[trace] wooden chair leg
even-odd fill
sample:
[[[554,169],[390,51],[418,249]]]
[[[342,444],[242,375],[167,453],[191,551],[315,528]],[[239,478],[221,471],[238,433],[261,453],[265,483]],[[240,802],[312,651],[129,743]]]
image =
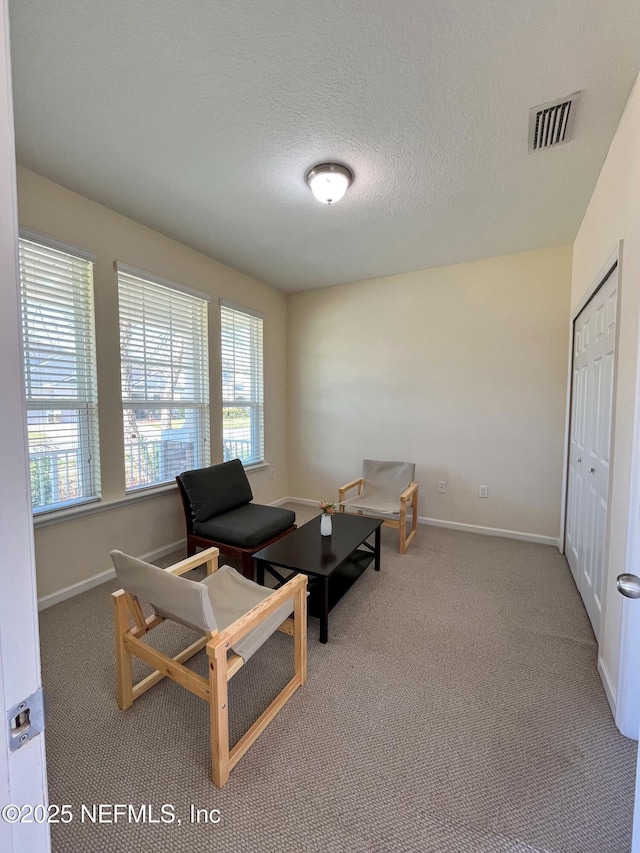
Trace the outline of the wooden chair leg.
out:
[[[418,493],[417,489],[413,496],[412,507],[412,531],[414,534],[417,533],[418,514]]]
[[[300,685],[305,685],[307,678],[307,583],[296,593],[294,600],[294,637],[295,673],[300,676]]]
[[[133,685],[131,663],[131,655],[127,650],[124,643],[124,634],[130,630],[130,616],[125,593],[121,591],[113,595],[117,677],[117,695],[118,705],[121,710],[125,710],[133,705]]]
[[[215,649],[215,656],[210,656],[209,662],[210,674],[210,724],[212,775],[213,782],[218,787],[223,787],[229,779],[230,770],[229,759],[228,697],[227,666],[227,652],[225,647]]]
[[[406,518],[406,510],[407,504],[403,500],[400,506],[400,554],[406,554],[409,546],[415,538],[418,531],[418,491],[417,488],[410,500],[411,512],[411,529],[407,537]]]
[[[406,532],[406,503],[403,499],[400,504],[399,536],[399,548],[400,554],[405,554],[407,549]]]

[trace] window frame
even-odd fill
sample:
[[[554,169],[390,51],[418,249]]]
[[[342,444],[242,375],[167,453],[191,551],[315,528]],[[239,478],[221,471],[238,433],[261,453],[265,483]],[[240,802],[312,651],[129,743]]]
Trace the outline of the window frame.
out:
[[[47,503],[33,507],[34,490],[30,490],[33,519],[80,508],[101,500],[101,480],[94,289],[94,267],[98,257],[84,249],[29,229],[20,228],[18,246],[23,385],[27,421],[26,426],[30,474],[35,453],[44,458],[55,458],[45,450],[32,452],[29,434],[29,413],[34,412],[77,412],[77,443],[73,449],[76,454],[76,476],[81,497]],[[36,299],[38,283],[23,275],[23,265],[38,264],[37,252],[65,254],[74,264],[80,261],[87,264],[82,290],[71,274],[62,283],[73,311],[73,339],[75,343],[74,354],[80,352],[85,357],[73,364],[81,380],[75,384],[86,393],[76,396],[34,396],[32,389],[32,368],[28,361],[32,353],[37,352],[38,331],[28,321]],[[29,255],[28,243],[36,247]],[[31,286],[35,292],[28,293]],[[48,311],[52,311],[50,301]],[[46,281],[44,272],[41,277]]]
[[[127,461],[127,448],[142,447],[140,443],[127,442],[125,416],[127,411],[146,410],[165,410],[172,412],[178,409],[184,409],[194,413],[194,467],[206,467],[210,462],[209,334],[208,304],[212,298],[209,294],[118,261],[115,265],[118,279],[118,300],[120,335],[121,402],[123,423],[123,455],[125,494],[130,497],[146,490],[157,490],[172,484],[180,470],[150,482],[129,484],[129,467]],[[194,346],[198,355],[190,365],[197,378],[195,384],[202,390],[202,398],[198,399],[197,393],[192,399],[170,398],[130,399],[125,396],[123,373],[126,361],[123,350],[123,320],[130,321],[130,316],[123,317],[123,288],[141,287],[146,289],[152,303],[154,291],[162,297],[162,290],[178,293],[181,299],[189,298],[195,301],[191,318]],[[148,359],[144,359],[145,383],[149,374]],[[196,309],[201,312],[201,318],[196,322]],[[204,304],[196,307],[195,299]],[[166,327],[168,332],[172,327],[170,321]]]
[[[241,459],[245,468],[250,469],[266,465],[265,442],[264,364],[264,334],[265,315],[258,311],[221,298],[219,302],[220,310],[221,395],[222,413],[222,453],[224,462],[237,457]],[[257,391],[247,400],[235,397],[231,400],[225,399],[225,311],[247,318],[255,322],[255,326],[251,331],[252,338],[257,334],[258,340],[250,344],[249,353],[251,380]],[[245,408],[250,410],[250,427],[251,459],[245,460],[242,455],[227,454],[225,446],[225,410],[229,408]],[[254,451],[256,447],[260,450],[256,455]]]

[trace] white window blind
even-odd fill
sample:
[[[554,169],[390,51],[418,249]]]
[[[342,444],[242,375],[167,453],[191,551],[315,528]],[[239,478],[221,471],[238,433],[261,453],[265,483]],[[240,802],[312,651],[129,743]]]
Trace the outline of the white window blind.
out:
[[[221,341],[223,409],[223,454],[225,462],[238,457],[245,465],[264,461],[264,401],[263,378],[263,318],[237,308],[221,304]]]
[[[19,244],[22,328],[32,506],[35,513],[68,507],[100,496],[97,398],[93,294],[93,264],[87,260],[21,237]]]
[[[170,482],[182,471],[209,465],[209,417],[207,301],[189,294],[118,270],[120,320],[121,370],[125,447],[126,490],[132,490]]]

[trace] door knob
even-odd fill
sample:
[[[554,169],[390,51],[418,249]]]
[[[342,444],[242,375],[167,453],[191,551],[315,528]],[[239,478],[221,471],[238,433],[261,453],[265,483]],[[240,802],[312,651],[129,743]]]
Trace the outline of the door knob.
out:
[[[595,473],[595,469],[596,468],[592,467],[590,468],[589,469],[589,473],[593,474]]]
[[[579,457],[577,460],[577,463],[581,463],[582,461],[581,457],[580,459]]]
[[[626,597],[634,599],[640,598],[640,578],[634,574],[625,573],[618,576],[617,581],[617,587],[619,592]]]

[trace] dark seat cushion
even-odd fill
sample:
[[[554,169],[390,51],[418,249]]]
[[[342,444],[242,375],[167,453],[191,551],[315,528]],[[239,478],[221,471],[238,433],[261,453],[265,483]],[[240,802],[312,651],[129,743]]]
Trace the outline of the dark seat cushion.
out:
[[[269,539],[281,533],[295,523],[295,512],[286,509],[250,503],[202,522],[196,520],[194,524],[194,533],[199,536],[242,548],[254,548]]]
[[[200,469],[191,470],[180,474],[180,479],[189,499],[196,522],[201,522],[249,503],[253,498],[251,488],[242,463],[238,458],[224,463]]]

